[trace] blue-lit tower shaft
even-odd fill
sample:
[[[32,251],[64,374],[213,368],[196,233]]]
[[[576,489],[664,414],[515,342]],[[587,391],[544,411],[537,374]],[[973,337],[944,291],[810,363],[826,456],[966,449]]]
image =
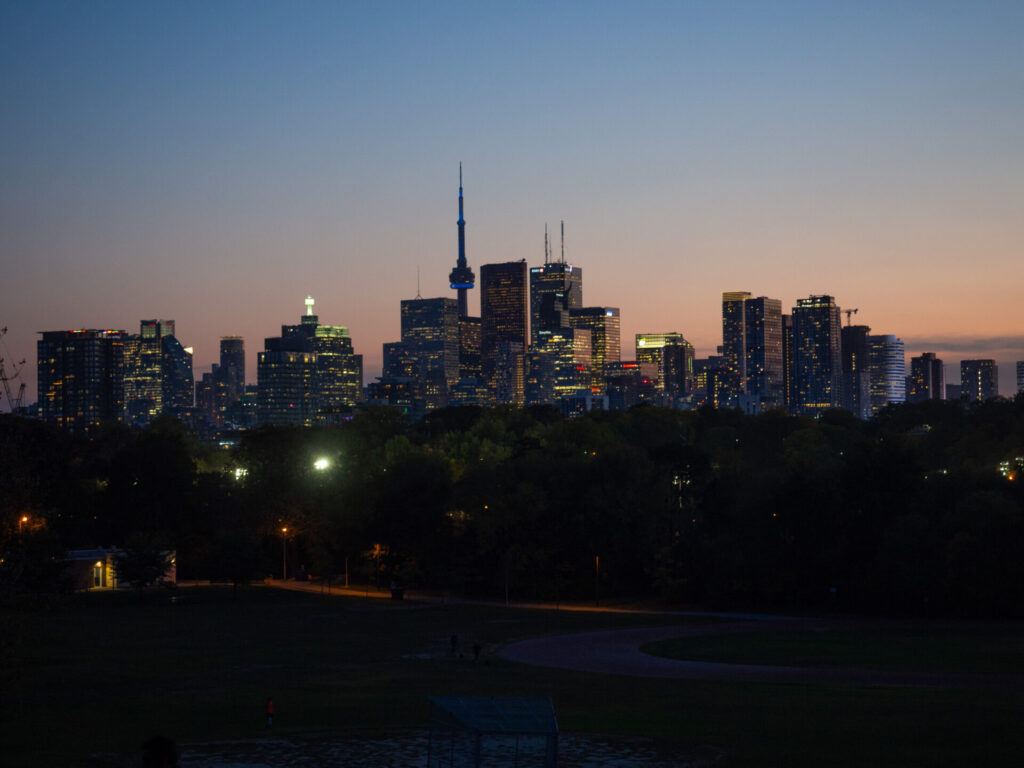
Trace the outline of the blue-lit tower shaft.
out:
[[[463,206],[462,168],[460,164],[459,198],[458,241],[458,254],[457,265],[451,272],[449,278],[451,288],[457,291],[458,317],[468,317],[468,290],[474,287],[475,276],[467,263],[465,245],[465,224]]]

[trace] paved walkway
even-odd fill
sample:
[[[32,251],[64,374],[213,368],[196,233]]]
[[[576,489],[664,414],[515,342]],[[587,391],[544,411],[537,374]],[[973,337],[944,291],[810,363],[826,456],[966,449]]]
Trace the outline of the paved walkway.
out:
[[[736,664],[671,659],[649,655],[639,651],[642,645],[659,640],[702,635],[758,631],[766,628],[761,622],[745,621],[731,623],[600,631],[547,637],[517,642],[504,647],[500,653],[504,658],[521,663],[596,673],[665,678],[775,683],[830,684],[872,686],[924,686],[954,688],[990,688],[1024,690],[1024,676],[962,673],[912,672],[850,668],[818,668],[766,665]],[[809,628],[822,623],[795,620],[772,624],[772,629]]]

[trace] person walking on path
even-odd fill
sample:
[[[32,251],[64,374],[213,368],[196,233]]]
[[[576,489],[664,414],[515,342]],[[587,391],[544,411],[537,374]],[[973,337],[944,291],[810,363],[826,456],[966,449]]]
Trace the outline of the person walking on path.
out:
[[[272,697],[268,697],[266,703],[266,729],[271,728],[273,724],[274,710],[274,706]]]

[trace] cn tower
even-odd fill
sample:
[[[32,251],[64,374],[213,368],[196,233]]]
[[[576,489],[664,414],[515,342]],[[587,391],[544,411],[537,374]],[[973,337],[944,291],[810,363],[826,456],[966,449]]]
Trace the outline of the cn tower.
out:
[[[459,172],[459,218],[457,223],[458,227],[458,257],[456,266],[451,272],[449,278],[451,288],[457,291],[458,313],[460,318],[468,316],[468,302],[467,291],[473,288],[475,278],[474,274],[467,264],[465,244],[465,222],[463,212],[462,168],[460,161]]]

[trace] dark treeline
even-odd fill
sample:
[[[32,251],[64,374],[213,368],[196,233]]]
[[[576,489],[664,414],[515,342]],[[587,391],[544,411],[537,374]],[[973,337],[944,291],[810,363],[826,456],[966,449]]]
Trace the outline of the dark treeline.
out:
[[[281,573],[282,556],[318,577],[342,578],[347,569],[353,583],[397,584],[496,598],[571,600],[645,595],[705,608],[997,616],[1024,614],[1024,478],[1014,479],[1024,452],[1024,397],[969,406],[938,401],[890,407],[870,423],[835,410],[815,421],[776,412],[750,417],[732,411],[674,411],[643,407],[566,421],[552,409],[445,409],[411,425],[393,409],[369,410],[339,429],[256,429],[230,451],[204,446],[176,421],[163,418],[143,432],[112,425],[83,442],[34,421],[0,418],[0,498],[4,585],[34,591],[53,583],[61,551],[74,548],[162,546],[177,551],[178,577],[238,580]]]

